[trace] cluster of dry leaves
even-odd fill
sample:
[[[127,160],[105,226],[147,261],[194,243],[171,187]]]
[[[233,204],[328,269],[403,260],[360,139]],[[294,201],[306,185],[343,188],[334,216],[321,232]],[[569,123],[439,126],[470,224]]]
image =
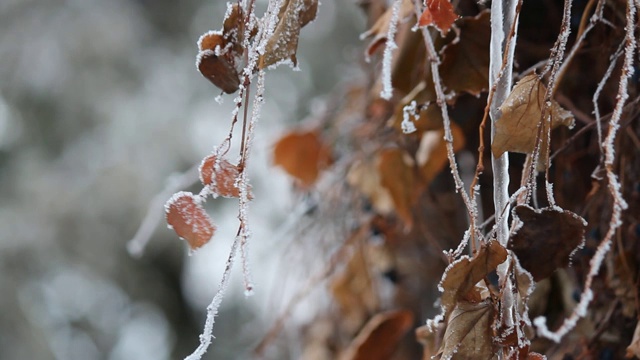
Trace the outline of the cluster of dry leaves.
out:
[[[273,161],[293,178],[298,192],[319,194],[318,210],[307,216],[330,220],[338,215],[335,209],[347,209],[349,222],[343,238],[334,240],[338,250],[330,255],[318,285],[325,281],[335,306],[318,311],[315,320],[302,330],[302,359],[402,359],[406,358],[473,359],[582,359],[640,357],[639,297],[640,247],[640,139],[638,84],[622,54],[630,49],[636,59],[634,1],[528,2],[518,4],[519,27],[511,32],[508,41],[516,41],[514,86],[498,109],[501,116],[491,125],[486,120],[493,91],[489,77],[492,13],[474,1],[429,0],[425,1],[397,0],[391,5],[380,0],[361,1],[370,28],[362,36],[371,40],[362,57],[368,60],[369,78],[339,85],[323,115],[283,136],[273,147]],[[294,63],[300,29],[316,17],[317,0],[284,0],[260,21],[256,21],[251,2],[246,10],[231,4],[221,31],[206,33],[199,42],[198,68],[205,77],[226,93],[241,92],[236,103],[246,106],[243,127],[247,126],[248,93],[254,74],[283,61]],[[167,222],[195,249],[207,243],[216,229],[200,204],[209,196],[239,197],[241,204],[251,199],[250,189],[243,177],[250,138],[243,130],[241,161],[235,165],[226,160],[225,144],[201,162],[202,194],[178,193],[166,204]],[[494,207],[491,161],[508,153],[510,158],[509,177],[513,211]],[[508,217],[510,229],[506,243],[497,239],[494,223]],[[256,350],[257,356],[277,343],[278,323]],[[382,96],[385,76],[390,76],[393,92],[389,100]],[[382,51],[395,48],[390,59]],[[494,137],[483,131],[493,125]]]

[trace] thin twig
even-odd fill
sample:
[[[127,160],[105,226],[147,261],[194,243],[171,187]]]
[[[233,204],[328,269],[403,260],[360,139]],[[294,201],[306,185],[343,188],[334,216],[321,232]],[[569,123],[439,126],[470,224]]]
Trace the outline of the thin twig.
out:
[[[458,169],[453,147],[453,138],[451,128],[451,123],[448,112],[445,96],[439,71],[439,59],[437,51],[435,49],[431,35],[426,27],[420,27],[427,51],[427,56],[429,63],[436,93],[437,103],[440,108],[443,119],[444,131],[444,137],[450,168],[454,180],[456,191],[460,193],[468,212],[469,219],[472,229],[477,221],[477,210],[466,191]],[[420,0],[414,0],[414,7],[416,18],[420,18],[422,11],[421,7],[422,3]]]

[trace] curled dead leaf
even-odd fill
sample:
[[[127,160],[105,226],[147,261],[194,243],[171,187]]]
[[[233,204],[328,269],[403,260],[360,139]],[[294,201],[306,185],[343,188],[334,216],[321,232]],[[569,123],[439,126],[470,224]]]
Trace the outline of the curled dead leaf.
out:
[[[294,65],[297,64],[296,55],[298,41],[301,29],[303,27],[316,18],[318,5],[318,0],[284,0],[278,15],[278,22],[271,36],[266,44],[264,53],[260,57],[258,67],[261,69],[278,64],[286,60],[291,60]]]
[[[242,55],[243,13],[242,9],[238,4],[234,4],[228,10],[226,14],[222,31],[210,31],[202,35],[198,41],[198,48],[199,52],[196,61],[196,65],[201,74],[226,93],[233,93],[238,90],[240,83],[240,78],[237,69],[238,58]]]
[[[432,25],[437,28],[440,33],[444,36],[448,33],[458,16],[455,12],[451,3],[449,0],[426,0],[426,7],[418,22],[419,26],[425,26]]]
[[[492,331],[491,325],[494,315],[494,308],[489,300],[478,303],[471,303],[463,301],[458,302],[449,317],[445,332],[441,349],[441,359],[462,360],[482,360],[497,359],[497,355],[493,348]]]
[[[215,232],[215,227],[207,213],[203,208],[196,200],[195,196],[189,192],[178,192],[169,199],[165,205],[165,212],[168,225],[173,228],[177,235],[186,240],[192,250],[198,249],[209,241]]]
[[[496,241],[490,241],[489,243],[483,244],[479,250],[473,258],[465,256],[449,265],[440,284],[443,293],[441,298],[441,302],[446,314],[453,309],[458,301],[468,301],[478,299],[480,296],[475,287],[478,282],[486,277],[488,274],[496,269],[498,265],[505,261],[507,257],[507,252],[505,248]]]
[[[329,166],[332,162],[330,150],[322,141],[318,132],[314,130],[312,131],[295,131],[287,134],[280,138],[274,146],[273,155],[274,164],[283,168],[287,173],[293,177],[305,188],[307,188],[314,184],[322,170]]]
[[[351,343],[340,360],[385,360],[391,358],[399,342],[411,328],[413,324],[413,312],[406,310],[395,310],[377,314],[370,319]]]
[[[539,125],[547,127],[547,121],[543,121],[543,110],[546,88],[541,82],[537,75],[533,74],[526,76],[519,81],[500,108],[502,114],[496,123],[495,136],[492,145],[492,152],[495,157],[500,157],[503,153],[508,151],[531,154],[535,148]],[[551,129],[543,128],[542,135],[542,145],[538,165],[538,170],[545,170],[547,154],[546,155],[547,141],[546,132],[552,130],[561,125],[572,127],[574,123],[574,118],[572,114],[560,106],[556,101],[552,101],[549,107],[551,119]]]
[[[573,212],[556,208],[545,208],[536,210],[526,205],[521,205],[514,208],[513,212],[514,220],[521,224],[509,240],[508,248],[514,252],[523,268],[530,272],[536,282],[552,275],[557,269],[566,267],[569,263],[571,254],[584,243],[584,233],[587,224],[583,218]]]

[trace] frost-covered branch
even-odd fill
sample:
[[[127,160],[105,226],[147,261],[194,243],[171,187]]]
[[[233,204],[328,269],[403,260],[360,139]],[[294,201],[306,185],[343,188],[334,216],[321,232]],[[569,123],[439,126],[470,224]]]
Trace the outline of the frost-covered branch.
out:
[[[518,1],[512,0],[505,1],[493,1],[491,7],[491,28],[489,86],[496,89],[490,103],[489,114],[492,122],[491,139],[495,136],[495,124],[500,117],[499,107],[506,99],[511,90],[513,61],[517,35],[517,10]],[[504,208],[507,214],[509,210],[508,198],[509,174],[508,152],[496,159],[492,154],[492,165],[494,177],[494,208],[498,211]],[[501,245],[506,245],[508,238],[508,217],[501,217],[501,222],[497,224],[497,238]],[[506,35],[510,33],[513,27],[513,40],[506,41]],[[503,57],[506,61],[503,67]]]

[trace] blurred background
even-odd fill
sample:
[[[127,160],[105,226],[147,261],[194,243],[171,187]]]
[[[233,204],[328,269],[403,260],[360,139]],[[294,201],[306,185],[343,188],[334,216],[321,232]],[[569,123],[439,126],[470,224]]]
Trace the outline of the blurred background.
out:
[[[148,208],[153,199],[177,175],[193,167],[227,136],[233,97],[225,96],[222,105],[213,100],[220,92],[195,70],[196,41],[203,32],[220,28],[226,5],[223,0],[109,0],[0,0],[0,360],[29,359],[181,359],[195,349],[203,325],[205,309],[217,289],[237,226],[237,203],[232,200],[209,201],[207,209],[219,228],[212,242],[190,257],[186,246],[162,221],[154,228],[144,254],[138,260],[127,253],[127,242],[135,235],[148,210],[160,215],[163,206]],[[241,274],[235,270],[214,329],[215,340],[205,359],[244,359],[272,324],[294,284],[296,271],[284,250],[291,241],[286,235],[287,218],[298,201],[290,192],[290,181],[270,164],[270,149],[275,140],[296,122],[306,118],[321,94],[328,94],[345,77],[354,74],[363,50],[357,36],[366,29],[355,3],[322,0],[318,20],[303,29],[298,54],[300,73],[285,66],[267,74],[266,102],[257,131],[250,167],[254,196],[249,220],[252,228],[251,265],[256,290],[254,297],[244,298]],[[258,0],[259,9],[266,9],[266,0]],[[296,318],[304,321],[304,305]],[[280,353],[274,358],[287,358],[291,353]],[[198,185],[181,190],[199,191]]]

